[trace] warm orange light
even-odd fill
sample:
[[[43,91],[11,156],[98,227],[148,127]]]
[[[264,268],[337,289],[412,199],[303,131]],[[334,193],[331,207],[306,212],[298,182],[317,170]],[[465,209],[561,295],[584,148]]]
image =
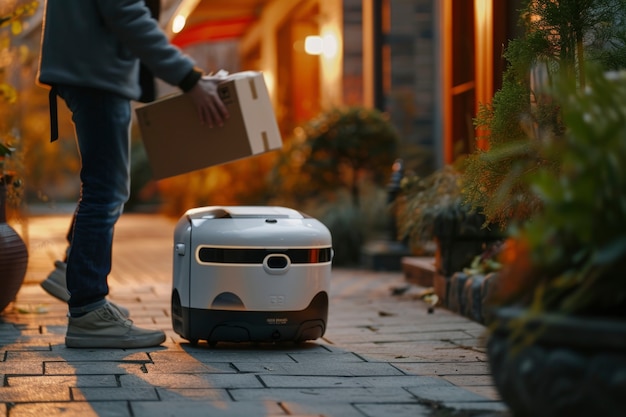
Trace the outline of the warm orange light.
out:
[[[314,55],[322,55],[327,58],[332,58],[336,56],[338,51],[338,42],[336,36],[332,34],[327,34],[323,36],[308,36],[305,38],[304,49],[307,54]]]
[[[491,13],[492,8],[489,0],[475,0],[475,12],[477,24],[480,28],[481,27],[486,24],[488,24]]]
[[[175,33],[180,33],[185,26],[186,22],[186,17],[183,15],[178,14],[174,19],[172,23],[172,32]]]
[[[307,36],[305,39],[304,49],[307,54],[314,55],[321,55],[323,51],[323,39],[319,36]]]
[[[475,45],[475,69],[476,77],[475,81],[476,89],[476,110],[481,105],[490,103],[493,95],[493,53],[492,49],[493,41],[493,0],[475,0],[475,34],[476,38]],[[477,140],[476,144],[479,149],[488,149],[488,144],[484,137],[486,133],[480,129],[476,130]]]
[[[322,39],[322,54],[327,58],[332,58],[336,56],[338,49],[338,45],[337,38],[332,34],[326,34]]]

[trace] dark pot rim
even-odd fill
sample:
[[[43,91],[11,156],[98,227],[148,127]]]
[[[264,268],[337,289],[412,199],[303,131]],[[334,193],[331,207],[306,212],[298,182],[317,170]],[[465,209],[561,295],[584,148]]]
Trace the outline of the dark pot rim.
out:
[[[493,310],[494,319],[490,329],[491,333],[500,336],[512,336],[521,337],[534,334],[534,342],[541,344],[567,344],[573,347],[586,348],[603,348],[613,350],[626,351],[626,319],[618,317],[605,317],[570,315],[555,312],[533,313],[527,308],[519,307],[501,307]],[[523,330],[522,332],[514,333],[514,330]]]

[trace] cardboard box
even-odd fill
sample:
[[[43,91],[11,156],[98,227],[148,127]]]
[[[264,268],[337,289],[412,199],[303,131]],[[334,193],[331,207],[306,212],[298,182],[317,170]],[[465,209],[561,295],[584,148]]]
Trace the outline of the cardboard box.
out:
[[[166,97],[136,109],[138,123],[151,168],[155,179],[161,179],[267,152],[282,147],[282,140],[262,73],[249,71],[236,73],[223,77],[218,87],[218,92],[229,112],[229,118],[222,127],[210,127],[200,123],[199,117],[190,97],[181,93]]]

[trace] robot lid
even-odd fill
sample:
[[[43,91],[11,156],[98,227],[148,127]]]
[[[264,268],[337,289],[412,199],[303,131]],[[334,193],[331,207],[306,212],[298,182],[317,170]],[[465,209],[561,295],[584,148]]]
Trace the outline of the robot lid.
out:
[[[187,235],[192,245],[198,245],[218,247],[228,247],[251,248],[255,247],[276,248],[285,248],[308,247],[313,248],[330,247],[332,243],[330,231],[319,221],[296,210],[277,206],[210,206],[188,210],[179,222],[177,229],[177,241],[182,243],[187,239],[182,236]]]

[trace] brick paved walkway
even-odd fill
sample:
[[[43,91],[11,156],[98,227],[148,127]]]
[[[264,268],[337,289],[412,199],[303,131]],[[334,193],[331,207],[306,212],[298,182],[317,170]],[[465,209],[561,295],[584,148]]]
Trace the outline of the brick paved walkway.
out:
[[[133,319],[138,325],[164,329],[169,337],[165,344],[159,348],[135,350],[95,349],[81,350],[65,348],[66,305],[47,295],[37,284],[48,274],[54,260],[62,256],[65,248],[64,236],[70,216],[43,216],[31,218],[23,232],[30,247],[30,260],[27,278],[12,309],[6,310],[0,318],[0,417],[43,416],[247,416],[332,416],[343,417],[508,416],[505,406],[499,401],[489,375],[482,339],[484,329],[481,325],[442,309],[429,314],[425,303],[415,296],[421,288],[412,287],[402,295],[393,295],[391,289],[407,285],[400,273],[384,273],[361,270],[333,269],[329,323],[325,338],[301,346],[285,345],[218,344],[214,349],[203,343],[191,346],[172,331],[169,313],[171,286],[171,250],[174,221],[160,216],[127,214],[121,219],[115,235],[114,264],[110,280],[112,300],[129,308]]]

